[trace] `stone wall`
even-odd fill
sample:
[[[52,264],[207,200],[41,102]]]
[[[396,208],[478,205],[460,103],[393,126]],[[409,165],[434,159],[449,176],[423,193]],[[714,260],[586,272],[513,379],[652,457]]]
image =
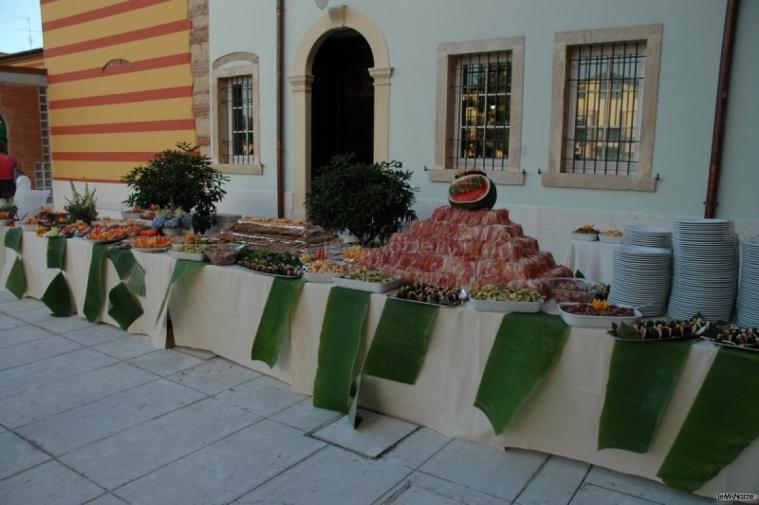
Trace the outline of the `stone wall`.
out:
[[[23,173],[34,182],[35,168],[35,163],[43,161],[42,142],[40,124],[40,107],[38,86],[34,85],[20,84],[0,82],[0,114],[4,119],[7,126],[9,150],[16,158]]]
[[[210,96],[208,34],[208,0],[188,0],[188,16],[192,23],[190,39],[191,64],[193,80],[193,115],[195,120],[196,140],[203,154],[210,155],[210,126],[209,119],[210,113],[209,100]]]

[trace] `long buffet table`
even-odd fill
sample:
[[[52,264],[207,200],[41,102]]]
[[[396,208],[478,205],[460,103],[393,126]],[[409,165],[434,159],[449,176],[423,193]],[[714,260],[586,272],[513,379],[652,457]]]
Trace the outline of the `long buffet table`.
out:
[[[657,471],[679,431],[718,350],[706,341],[694,344],[649,451],[643,454],[611,449],[597,451],[598,421],[603,406],[613,340],[600,330],[573,328],[558,361],[503,435],[497,437],[484,414],[473,405],[482,374],[502,316],[461,307],[441,309],[432,329],[428,351],[416,385],[407,385],[365,375],[361,392],[361,406],[429,427],[447,435],[497,447],[514,447],[546,452],[657,480]],[[175,344],[210,350],[223,357],[286,381],[297,392],[311,394],[316,373],[320,331],[330,285],[307,283],[292,315],[289,341],[285,339],[275,368],[250,360],[250,350],[273,279],[238,267],[207,266],[173,288],[169,303]],[[176,260],[164,254],[133,253],[146,272],[146,297],[140,299],[145,312],[128,330],[133,333],[149,333],[156,348],[165,346],[166,318],[153,325]],[[729,490],[756,492],[758,487],[756,470],[759,466],[759,440],[755,440],[736,460],[698,490],[698,494],[714,497],[717,492]],[[45,269],[46,240],[26,231],[23,242],[23,259],[28,282],[27,296],[39,298],[56,271]],[[68,240],[66,274],[81,315],[92,246],[85,241]],[[366,353],[387,297],[372,294],[361,354]],[[0,257],[4,261],[2,279],[4,284],[14,252],[6,249]],[[109,289],[117,283],[119,277],[109,263],[106,283]],[[101,321],[116,324],[106,314]]]

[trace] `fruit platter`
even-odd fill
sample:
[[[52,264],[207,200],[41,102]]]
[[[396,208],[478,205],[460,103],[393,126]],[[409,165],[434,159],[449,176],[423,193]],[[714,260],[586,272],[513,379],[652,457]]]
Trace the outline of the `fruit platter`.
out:
[[[590,303],[577,303],[563,302],[558,304],[558,309],[561,316],[565,323],[571,326],[590,328],[607,328],[611,326],[615,323],[624,323],[630,325],[636,323],[641,318],[641,314],[636,308],[628,307],[612,304],[605,300],[594,300]]]
[[[348,271],[345,264],[329,260],[315,260],[306,265],[304,273],[304,277],[308,282],[325,283],[332,283],[335,275],[339,275],[346,274]]]
[[[600,232],[598,238],[600,242],[616,244],[621,244],[623,240],[624,233],[619,230],[613,229]]]
[[[349,262],[359,261],[367,256],[368,252],[367,250],[358,245],[354,245],[344,249],[341,253],[341,255],[344,261]]]
[[[535,313],[540,311],[544,301],[544,299],[540,292],[535,289],[527,287],[519,287],[519,288],[494,285],[487,285],[473,288],[469,293],[472,306],[475,310],[487,312],[512,312]]]
[[[600,232],[591,224],[584,224],[572,232],[572,240],[590,241],[594,241],[598,240]]]
[[[88,224],[82,220],[77,220],[76,222],[69,224],[65,225],[64,227],[60,228],[59,235],[63,236],[67,238],[80,238],[85,236],[92,231],[92,226]],[[52,233],[52,230],[57,228],[50,229]]]
[[[165,251],[171,247],[172,243],[171,239],[168,237],[153,235],[155,236],[140,236],[139,234],[131,240],[130,245],[133,249],[137,251],[150,253],[155,252],[161,252]]]
[[[198,243],[173,243],[168,251],[169,256],[179,259],[202,262],[206,260],[206,256],[204,251],[205,245]],[[172,242],[171,237],[163,237],[165,238]]]
[[[721,328],[715,328],[700,336],[703,338],[717,345],[744,350],[759,351],[759,329],[755,328],[739,328],[736,324],[731,324]]]
[[[85,239],[96,244],[103,243],[112,243],[120,241],[128,237],[130,233],[128,227],[117,226],[109,227],[102,225],[99,225],[92,227],[91,231],[84,236]]]
[[[230,243],[217,243],[213,244],[207,244],[203,246],[203,251],[212,264],[220,266],[226,266],[235,264],[240,253],[244,247],[244,244]]]
[[[424,304],[443,306],[453,306],[460,305],[464,301],[459,295],[459,290],[431,285],[426,283],[406,282],[401,285],[395,296],[396,298]]]
[[[617,340],[647,342],[686,340],[696,338],[702,335],[710,328],[710,324],[700,317],[697,317],[690,320],[652,320],[630,324],[622,323],[612,323],[612,328],[608,333]]]
[[[238,264],[246,268],[257,272],[266,275],[290,278],[298,278],[302,276],[303,272],[303,266],[298,256],[286,253],[273,253],[247,250],[243,250],[238,259]]]
[[[383,293],[398,288],[401,282],[400,277],[390,275],[378,270],[357,269],[347,273],[334,276],[334,283],[338,286],[346,288],[375,293]]]

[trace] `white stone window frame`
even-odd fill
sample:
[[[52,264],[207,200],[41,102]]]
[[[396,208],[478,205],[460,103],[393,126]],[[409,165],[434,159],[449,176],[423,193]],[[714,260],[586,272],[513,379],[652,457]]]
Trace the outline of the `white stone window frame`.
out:
[[[255,53],[241,52],[237,52],[228,54],[216,59],[212,64],[211,77],[211,119],[212,123],[211,136],[211,157],[215,168],[225,174],[258,175],[263,175],[263,166],[261,162],[260,118],[259,58]],[[233,77],[250,77],[252,89],[253,125],[253,150],[252,161],[248,163],[230,163],[221,161],[227,158],[227,153],[222,153],[224,147],[221,136],[228,128],[227,112],[223,105],[226,97],[222,94],[226,92],[223,84],[225,80]]]
[[[542,185],[550,187],[557,187],[652,192],[656,190],[656,179],[652,173],[653,149],[655,134],[663,24],[652,24],[648,25],[563,32],[555,33],[551,119],[548,170],[542,177]],[[632,175],[567,173],[563,171],[563,159],[568,93],[567,73],[568,69],[568,52],[571,47],[584,45],[636,41],[645,41],[645,76],[643,87],[642,108],[640,112],[640,140],[637,172]]]
[[[486,166],[478,168],[487,173],[490,179],[498,185],[524,185],[524,175],[521,169],[521,145],[522,121],[525,36],[513,37],[442,43],[438,45],[437,56],[437,91],[434,165],[429,171],[429,179],[434,182],[449,182],[454,180],[457,171],[450,164],[452,150],[457,147],[452,145],[453,131],[457,126],[455,122],[457,97],[451,91],[452,83],[455,78],[458,56],[482,53],[510,52],[512,69],[510,107],[509,156],[502,168],[491,169]]]

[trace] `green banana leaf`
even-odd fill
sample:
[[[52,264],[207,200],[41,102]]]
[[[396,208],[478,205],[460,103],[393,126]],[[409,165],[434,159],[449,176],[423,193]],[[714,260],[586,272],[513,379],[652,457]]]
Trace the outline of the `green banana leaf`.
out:
[[[139,301],[123,282],[121,282],[109,292],[109,308],[108,313],[110,317],[117,321],[122,329],[127,330],[132,323],[144,313],[143,309]]]
[[[9,228],[6,232],[4,239],[4,245],[12,249],[20,254],[22,250],[22,246],[23,230],[19,228]]]
[[[759,353],[743,350],[722,348],[718,353],[684,422],[657,475],[670,487],[694,492],[716,475],[721,469],[735,460],[741,452],[759,436],[759,360]],[[749,472],[756,472],[755,468],[745,468]]]
[[[25,274],[22,260],[17,257],[14,262],[6,282],[6,289],[13,294],[19,299],[21,299],[26,291],[27,286]]]
[[[513,417],[537,388],[560,355],[569,333],[569,328],[559,317],[545,314],[531,314],[511,313],[504,316],[492,347],[480,384],[474,405],[488,417],[496,434],[502,434]]]
[[[162,315],[169,297],[172,286],[186,276],[195,272],[201,269],[205,266],[206,263],[180,259],[176,261],[176,262],[167,288],[158,312],[156,318],[155,324],[157,324]]]
[[[111,247],[108,252],[108,256],[114,266],[121,281],[125,283],[132,293],[139,296],[145,296],[145,274],[144,270],[136,260],[131,250],[117,247]]]
[[[108,248],[105,244],[95,244],[92,249],[92,253],[83,310],[84,314],[88,321],[93,322],[97,321],[102,311],[105,299],[105,281],[104,264]]]
[[[301,279],[288,279],[275,277],[270,290],[251,350],[251,359],[263,361],[271,367],[277,362],[281,343],[289,329],[291,313],[299,298],[305,281]]]
[[[59,272],[50,283],[42,297],[41,300],[50,310],[53,316],[60,317],[67,317],[71,315],[73,311],[73,305],[71,291],[63,273]]]
[[[358,416],[358,406],[359,396],[364,374],[362,371],[356,377],[351,388],[350,399],[350,407],[347,415],[349,422],[354,429],[358,428],[362,420],[362,417]]]
[[[358,354],[370,300],[370,293],[338,287],[333,287],[330,291],[321,331],[318,356],[318,364],[314,386],[313,401],[314,406],[345,413],[349,411],[351,399],[351,389],[353,382],[353,372]]]
[[[63,270],[65,265],[66,238],[62,236],[47,239],[47,268],[55,268]]]
[[[662,414],[669,400],[689,354],[693,340],[677,342],[632,342],[616,341],[612,353],[604,406],[600,420],[598,442],[598,450],[609,448],[622,449],[639,453],[647,452],[657,428]]]
[[[374,376],[407,384],[414,384],[421,369],[427,349],[430,332],[440,307],[392,298],[388,298],[384,306],[364,367],[365,374]]]

